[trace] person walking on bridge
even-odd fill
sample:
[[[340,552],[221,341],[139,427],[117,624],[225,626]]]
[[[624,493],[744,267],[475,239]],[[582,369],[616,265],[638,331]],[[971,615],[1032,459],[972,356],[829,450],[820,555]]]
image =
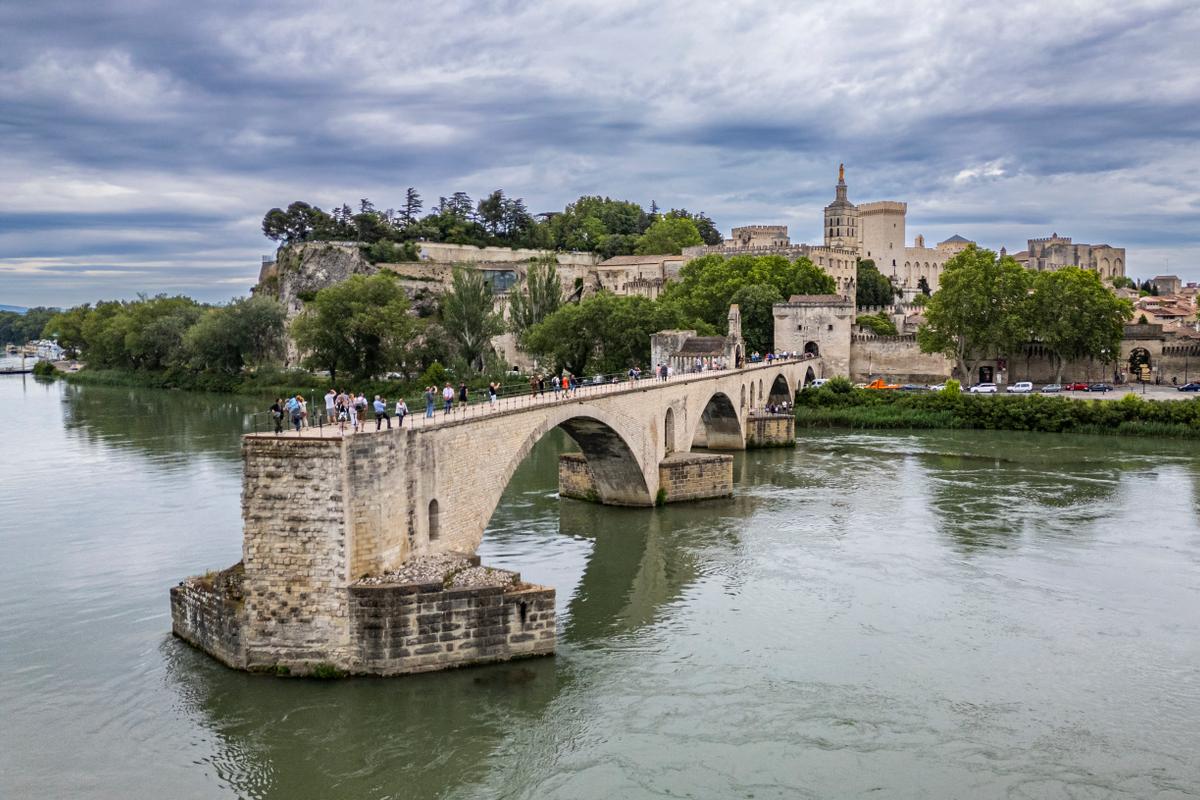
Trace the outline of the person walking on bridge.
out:
[[[435,390],[433,386],[427,386],[424,392],[425,407],[425,418],[431,418],[434,416],[435,395]]]
[[[395,407],[395,415],[398,421],[399,428],[403,428],[404,423],[404,419],[408,414],[410,412],[402,395],[397,401]]]
[[[275,434],[277,435],[281,434],[283,425],[284,409],[282,398],[276,398],[274,404],[270,407],[269,412],[274,422]]]
[[[300,395],[296,395],[288,400],[287,405],[287,409],[293,426],[298,434],[300,434],[302,418],[302,403]]]
[[[454,391],[451,383],[447,382],[442,392],[442,395],[444,403],[444,414],[449,414],[452,409],[454,397]]]
[[[489,402],[492,408],[496,407],[498,400],[499,385],[494,381],[489,384],[488,388]]]
[[[325,415],[327,420],[331,423],[335,418],[335,409],[337,396],[337,392],[331,387],[325,395]]]
[[[386,399],[381,397],[380,395],[376,395],[373,402],[373,410],[375,415],[376,427],[377,432],[380,430],[382,421],[386,420],[387,424],[387,429],[391,430],[391,419],[387,411],[387,406]]]

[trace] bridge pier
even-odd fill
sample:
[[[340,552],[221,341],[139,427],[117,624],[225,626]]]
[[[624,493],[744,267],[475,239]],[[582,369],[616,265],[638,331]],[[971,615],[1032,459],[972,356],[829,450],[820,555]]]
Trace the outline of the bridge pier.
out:
[[[696,446],[727,450],[791,442],[795,429],[774,415],[760,422],[754,412],[766,398],[784,397],[802,382],[808,359],[587,388],[569,396],[528,398],[497,408],[476,405],[467,413],[411,422],[407,427],[344,436],[328,429],[281,436],[254,433],[243,438],[242,561],[226,571],[185,579],[170,592],[173,632],[232,667],[264,671],[396,674],[554,652],[554,589],[526,584],[515,573],[471,567],[477,580],[457,584],[463,559],[473,558],[494,511],[515,471],[540,439],[555,428],[567,432],[583,452],[560,460],[561,495],[615,505],[640,506],[730,496],[733,491],[732,455],[689,451]],[[447,558],[457,565],[415,579],[407,569]]]
[[[733,496],[733,457],[725,454],[688,452],[668,454],[659,464],[659,488],[655,501],[656,505]],[[581,453],[566,453],[559,457],[559,493],[562,497],[606,504],[597,489],[589,463]]]

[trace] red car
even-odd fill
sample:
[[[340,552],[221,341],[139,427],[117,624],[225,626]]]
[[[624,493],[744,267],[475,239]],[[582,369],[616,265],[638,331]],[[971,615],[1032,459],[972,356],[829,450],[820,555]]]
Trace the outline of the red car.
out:
[[[1064,390],[1069,391],[1089,391],[1089,384],[1085,382],[1076,382],[1064,385]]]

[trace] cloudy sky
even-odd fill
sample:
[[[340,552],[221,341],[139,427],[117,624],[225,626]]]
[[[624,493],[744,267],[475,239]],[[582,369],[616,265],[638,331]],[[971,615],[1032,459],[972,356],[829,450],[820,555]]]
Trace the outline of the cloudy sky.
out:
[[[57,305],[171,290],[217,301],[246,292],[271,245],[258,229],[264,210],[301,198],[326,208],[368,196],[381,207],[400,205],[406,186],[416,186],[429,203],[460,189],[477,197],[497,187],[525,199],[533,211],[557,209],[585,192],[705,211],[724,229],[746,223],[788,223],[794,241],[817,241],[839,162],[846,162],[851,200],[907,200],[910,232],[935,242],[957,232],[993,247],[1023,248],[1025,239],[1052,233],[1127,247],[1130,272],[1141,277],[1169,271],[1200,281],[1200,4],[1193,0],[1142,2],[979,0],[814,3],[611,0],[385,2],[209,0],[187,3],[37,1],[0,3],[0,303]]]

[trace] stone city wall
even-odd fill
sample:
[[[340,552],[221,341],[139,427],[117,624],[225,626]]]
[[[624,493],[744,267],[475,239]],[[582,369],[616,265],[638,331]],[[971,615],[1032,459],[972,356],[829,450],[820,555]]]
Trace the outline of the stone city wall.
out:
[[[952,365],[950,361],[940,354],[927,354],[920,351],[915,335],[877,336],[870,334],[854,334],[851,339],[850,356],[850,380],[857,382],[868,382],[876,378],[880,378],[903,383],[939,383],[950,377]]]

